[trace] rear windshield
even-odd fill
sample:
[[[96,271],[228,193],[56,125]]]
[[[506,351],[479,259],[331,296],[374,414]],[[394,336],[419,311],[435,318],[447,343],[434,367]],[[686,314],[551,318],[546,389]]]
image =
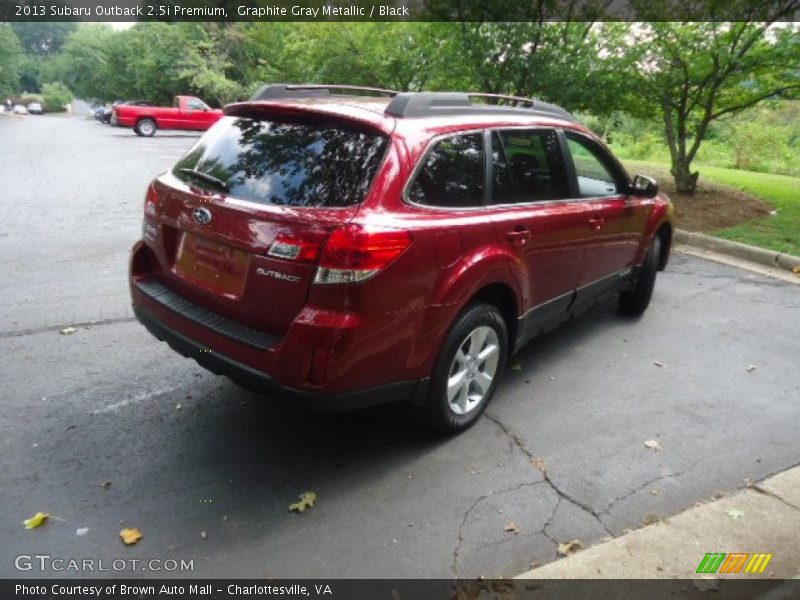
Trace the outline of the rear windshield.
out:
[[[215,191],[223,189],[233,197],[258,203],[306,207],[337,207],[357,204],[363,201],[383,158],[388,141],[387,136],[361,130],[339,123],[258,119],[225,117],[204,135],[201,139],[173,168],[174,175],[186,183]]]

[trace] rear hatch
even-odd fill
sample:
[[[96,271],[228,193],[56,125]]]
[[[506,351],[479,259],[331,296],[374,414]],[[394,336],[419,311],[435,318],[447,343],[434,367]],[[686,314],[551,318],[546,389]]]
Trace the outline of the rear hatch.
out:
[[[350,222],[367,194],[385,154],[388,138],[383,134],[351,122],[320,117],[261,116],[255,118],[246,116],[226,117],[209,130],[175,166],[152,184],[144,212],[160,231],[159,253],[167,263],[164,267],[164,284],[193,302],[232,320],[275,334],[283,334],[304,305],[314,278],[321,247],[330,233]]]

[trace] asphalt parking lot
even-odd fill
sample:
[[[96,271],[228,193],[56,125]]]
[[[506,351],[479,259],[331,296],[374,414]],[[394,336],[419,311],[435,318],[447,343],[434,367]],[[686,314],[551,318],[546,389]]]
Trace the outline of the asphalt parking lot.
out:
[[[667,516],[800,463],[800,371],[797,367],[799,286],[677,253],[659,278],[651,309],[639,320],[622,319],[611,306],[600,307],[528,346],[514,359],[495,400],[474,428],[458,437],[441,439],[426,433],[403,406],[331,417],[312,416],[246,392],[170,351],[132,319],[126,280],[128,250],[140,233],[142,198],[148,179],[169,167],[197,138],[192,134],[162,132],[150,140],[85,119],[46,116],[0,119],[0,170],[3,186],[0,232],[0,363],[2,367],[0,414],[0,577],[39,577],[40,571],[16,571],[15,556],[43,554],[58,558],[193,560],[193,572],[136,571],[136,576],[343,577],[464,577],[510,575],[556,559],[557,544],[577,539],[585,546]],[[303,491],[316,491],[318,503],[303,515],[286,510]],[[135,546],[123,546],[118,531],[127,526],[140,528],[144,536]],[[59,517],[27,532],[21,521],[39,511]],[[687,560],[696,564],[708,548],[686,548]],[[78,328],[72,335],[59,334],[68,325]]]

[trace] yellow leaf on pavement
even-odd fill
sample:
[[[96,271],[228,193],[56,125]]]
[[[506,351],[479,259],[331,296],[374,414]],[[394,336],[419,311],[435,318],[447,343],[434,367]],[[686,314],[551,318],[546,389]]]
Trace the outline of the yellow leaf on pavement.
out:
[[[509,521],[511,522],[508,522],[504,529],[504,531],[516,534],[519,533],[519,529],[517,525],[514,521]]]
[[[312,491],[303,493],[299,497],[299,501],[288,506],[290,512],[291,511],[301,513],[306,511],[309,508],[313,507],[317,499],[317,494]]]
[[[573,553],[578,549],[582,548],[582,543],[577,539],[566,543],[562,543],[558,544],[557,552],[559,556],[567,556]]]
[[[142,538],[142,534],[140,530],[136,528],[126,528],[120,531],[120,535],[123,541],[127,545],[132,545],[138,542]]]
[[[22,521],[26,529],[31,529],[40,527],[47,519],[49,516],[49,514],[38,512],[31,518]]]
[[[651,449],[655,451],[659,451],[663,450],[658,441],[654,440],[648,440],[644,442],[644,446],[649,449]]]

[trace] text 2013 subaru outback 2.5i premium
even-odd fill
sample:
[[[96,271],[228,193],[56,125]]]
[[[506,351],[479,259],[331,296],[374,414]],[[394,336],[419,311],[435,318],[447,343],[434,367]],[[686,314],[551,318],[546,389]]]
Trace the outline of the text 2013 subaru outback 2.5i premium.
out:
[[[557,106],[519,98],[499,98],[515,105],[481,104],[479,94],[441,93],[385,93],[324,86],[269,86],[260,89],[250,101],[226,106],[224,115],[171,170],[155,179],[146,192],[142,240],[133,247],[130,279],[135,315],[157,337],[204,366],[248,387],[337,410],[407,399],[419,405],[431,424],[444,431],[459,431],[475,421],[492,397],[510,355],[532,338],[609,295],[618,295],[621,313],[640,314],[648,307],[657,271],[667,263],[673,231],[671,204],[652,180],[638,175],[633,181],[597,137]]]

